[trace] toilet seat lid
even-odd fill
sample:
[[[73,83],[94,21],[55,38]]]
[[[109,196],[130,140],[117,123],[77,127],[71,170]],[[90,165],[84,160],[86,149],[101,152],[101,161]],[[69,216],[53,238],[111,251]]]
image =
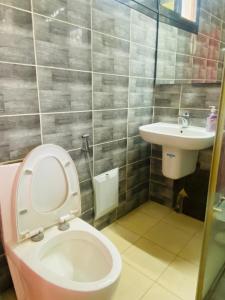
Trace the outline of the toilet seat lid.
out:
[[[68,220],[80,215],[81,211],[81,207],[79,181],[75,165],[69,154],[62,148],[56,145],[46,144],[37,147],[31,151],[21,164],[14,183],[13,204],[15,216],[14,220],[16,220],[15,224],[18,241],[23,240],[32,236],[45,229],[64,221]]]

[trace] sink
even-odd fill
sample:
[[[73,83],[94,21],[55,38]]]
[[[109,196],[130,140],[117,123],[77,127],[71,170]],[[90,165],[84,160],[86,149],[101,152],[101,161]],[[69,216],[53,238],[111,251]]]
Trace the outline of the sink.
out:
[[[181,149],[192,150],[200,150],[208,148],[213,145],[215,134],[214,132],[207,132],[204,128],[200,127],[190,126],[186,128],[182,128],[178,124],[160,123],[152,123],[154,124],[144,125],[139,128],[142,138],[146,141],[150,143],[161,145],[171,146],[176,147]]]
[[[139,127],[140,134],[143,139],[148,142],[154,144],[162,145],[163,150],[163,154],[162,171],[165,176],[174,179],[178,179],[188,175],[195,171],[198,157],[198,151],[204,149],[208,148],[213,145],[215,136],[215,132],[207,132],[204,128],[200,127],[190,126],[186,128],[181,128],[181,126],[177,124],[164,123],[160,122],[161,123],[155,123]]]

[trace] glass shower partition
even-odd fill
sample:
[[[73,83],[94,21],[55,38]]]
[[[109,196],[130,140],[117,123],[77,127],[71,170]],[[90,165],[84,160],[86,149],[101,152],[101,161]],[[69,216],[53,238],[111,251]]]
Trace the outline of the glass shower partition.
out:
[[[204,232],[202,252],[199,274],[198,287],[196,299],[199,300],[225,300],[225,92],[224,77],[223,75],[220,106],[218,120],[217,132],[214,149],[210,181],[208,197],[207,210]]]

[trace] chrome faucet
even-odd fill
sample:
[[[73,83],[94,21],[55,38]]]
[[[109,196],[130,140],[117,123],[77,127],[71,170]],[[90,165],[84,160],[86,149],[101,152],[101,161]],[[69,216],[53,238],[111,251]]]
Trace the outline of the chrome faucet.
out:
[[[180,125],[182,129],[183,128],[187,128],[190,124],[190,114],[187,112],[183,113],[182,115],[178,116],[178,125]]]

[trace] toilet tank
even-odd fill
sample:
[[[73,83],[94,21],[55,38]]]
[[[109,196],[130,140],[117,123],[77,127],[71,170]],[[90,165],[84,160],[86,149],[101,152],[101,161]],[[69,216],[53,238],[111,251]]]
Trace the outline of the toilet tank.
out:
[[[13,228],[17,228],[12,223],[16,221],[13,214],[11,213],[13,212],[12,203],[13,183],[19,167],[21,163],[14,163],[16,164],[12,164],[4,165],[0,166],[0,207],[1,229],[3,237],[4,244],[10,245],[11,244],[16,243],[16,234],[13,229]]]

